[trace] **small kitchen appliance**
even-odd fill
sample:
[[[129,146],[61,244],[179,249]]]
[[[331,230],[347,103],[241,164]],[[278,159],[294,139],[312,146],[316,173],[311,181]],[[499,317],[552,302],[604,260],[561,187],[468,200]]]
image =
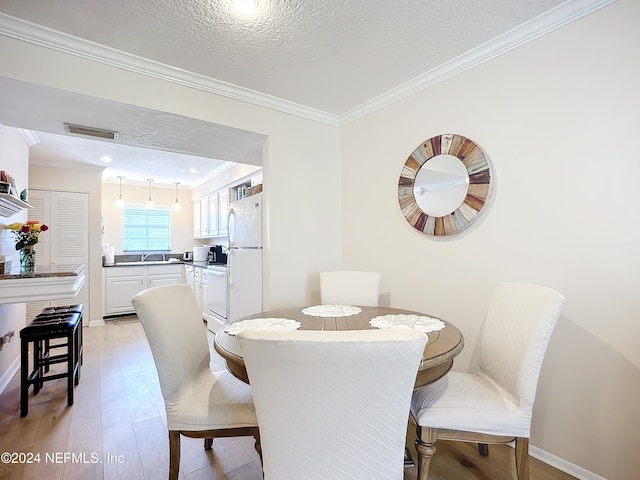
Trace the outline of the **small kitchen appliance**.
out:
[[[183,255],[183,260],[186,261],[192,261],[193,259],[193,251],[185,251]]]
[[[209,245],[200,244],[193,247],[193,262],[207,262],[209,254]]]

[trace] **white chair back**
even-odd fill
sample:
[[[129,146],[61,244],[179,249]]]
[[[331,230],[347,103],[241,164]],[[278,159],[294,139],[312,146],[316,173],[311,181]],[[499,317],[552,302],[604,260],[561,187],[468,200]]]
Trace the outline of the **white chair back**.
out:
[[[345,270],[345,271],[320,272],[321,304],[342,305],[378,306],[380,285],[381,277],[381,273]]]
[[[491,299],[482,333],[480,355],[480,373],[487,376],[496,384],[511,395],[515,403],[523,411],[531,415],[539,376],[546,349],[566,298],[558,292],[548,287],[530,284],[505,282],[498,284]]]
[[[155,287],[145,290],[134,297],[132,302],[148,339],[157,369],[162,393],[166,403],[171,404],[177,400],[180,388],[193,382],[204,369],[209,370],[210,353],[206,335],[206,331],[194,293],[190,286],[185,284]]]
[[[417,371],[427,340],[425,334],[412,330],[363,330],[347,331],[244,332],[238,335],[253,394],[261,439],[265,480],[403,479],[403,462],[409,405]]]

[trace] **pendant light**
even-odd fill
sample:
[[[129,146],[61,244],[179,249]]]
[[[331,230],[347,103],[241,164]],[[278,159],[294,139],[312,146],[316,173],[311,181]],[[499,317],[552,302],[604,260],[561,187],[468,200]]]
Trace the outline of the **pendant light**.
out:
[[[153,179],[147,179],[147,181],[149,184],[149,196],[147,202],[145,203],[145,207],[150,210],[153,209],[154,209],[154,202],[152,201],[151,190],[151,185],[153,181]]]
[[[122,196],[122,179],[126,177],[123,176],[117,176],[118,179],[119,177],[120,187],[119,192],[119,196],[115,204],[116,208],[122,208],[125,206],[125,202]]]
[[[181,183],[179,182],[174,182],[174,183],[176,186],[176,191],[175,202],[173,205],[173,211],[177,211],[176,212],[181,210],[181,206],[178,199],[178,185]]]

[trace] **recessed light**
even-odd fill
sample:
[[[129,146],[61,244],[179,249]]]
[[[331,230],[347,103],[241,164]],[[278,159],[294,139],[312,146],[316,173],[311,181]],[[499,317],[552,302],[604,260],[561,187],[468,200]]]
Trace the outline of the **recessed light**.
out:
[[[194,174],[198,172],[198,169],[192,168],[190,168],[189,171],[190,173]]]
[[[112,161],[113,159],[111,157],[107,156],[102,156],[101,159],[104,163],[108,163]]]
[[[246,14],[250,14],[256,9],[256,4],[255,0],[234,0],[233,2],[236,8],[240,13]]]

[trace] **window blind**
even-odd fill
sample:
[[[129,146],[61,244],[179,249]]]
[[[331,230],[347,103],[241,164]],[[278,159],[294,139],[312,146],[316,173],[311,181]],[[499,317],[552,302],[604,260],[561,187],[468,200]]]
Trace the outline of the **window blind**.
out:
[[[141,206],[125,206],[123,210],[123,230],[124,234],[123,243],[123,250],[140,252],[143,251],[171,251],[171,246],[170,242],[171,236],[171,210],[167,207],[158,206],[150,210]]]

